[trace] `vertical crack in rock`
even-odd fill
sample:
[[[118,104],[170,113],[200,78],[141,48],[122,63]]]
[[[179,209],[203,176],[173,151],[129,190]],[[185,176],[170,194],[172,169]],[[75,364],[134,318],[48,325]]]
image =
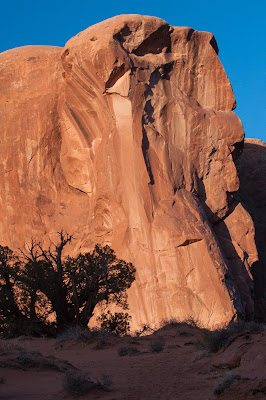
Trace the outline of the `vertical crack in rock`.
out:
[[[172,28],[164,21],[158,18],[134,15],[122,15],[88,28],[68,42],[64,49],[45,46],[28,46],[0,54],[1,76],[0,121],[3,128],[1,137],[2,161],[0,175],[2,218],[0,232],[3,241],[10,247],[23,247],[26,237],[43,238],[48,244],[54,231],[62,228],[79,233],[75,247],[86,252],[98,239],[103,244],[108,243],[120,257],[133,263],[137,270],[137,278],[129,292],[129,301],[132,329],[138,329],[144,323],[154,327],[167,318],[185,319],[190,316],[199,319],[202,326],[212,329],[238,316],[245,317],[251,315],[254,301],[246,272],[252,263],[251,273],[256,272],[256,309],[266,310],[258,297],[265,293],[265,263],[255,266],[257,258],[253,222],[241,204],[248,199],[249,209],[262,207],[256,223],[256,238],[260,248],[259,258],[263,260],[265,239],[263,193],[253,200],[259,185],[263,190],[264,174],[258,184],[257,176],[262,164],[254,170],[255,154],[251,164],[242,164],[240,199],[235,209],[228,213],[228,199],[237,187],[237,178],[233,166],[243,135],[242,125],[232,110],[234,98],[228,78],[217,56],[218,48],[212,34],[181,27]],[[34,148],[38,148],[37,156],[28,164]],[[223,222],[214,225],[211,215]],[[254,186],[250,187],[250,196],[245,192],[254,180]],[[32,219],[28,218],[28,209],[32,209]],[[46,197],[38,202],[39,194]],[[199,201],[193,193],[198,193]],[[187,287],[183,287],[184,277]]]
[[[150,78],[145,90],[144,95],[146,101],[142,118],[142,131],[143,135],[142,144],[142,149],[143,155],[145,162],[146,168],[150,178],[150,183],[151,185],[155,184],[149,157],[148,151],[150,146],[148,137],[146,127],[150,126],[154,129],[153,124],[155,120],[153,116],[154,111],[154,107],[152,106],[152,102],[153,90],[158,82],[160,81],[161,75],[157,68],[151,73]]]
[[[195,39],[193,43],[193,60],[192,67],[190,71],[190,88],[188,93],[188,97],[193,96],[193,94],[195,87],[196,83],[197,75],[196,71],[197,63],[199,48],[199,42],[197,37],[195,37]],[[187,40],[191,40],[191,36],[194,34],[194,30],[191,34],[190,38]]]
[[[144,123],[143,122],[142,131],[143,135],[142,144],[142,150],[145,163],[146,167],[150,180],[149,184],[154,185],[154,179],[148,155],[149,144],[149,140],[148,140],[146,131],[144,127]]]
[[[155,69],[150,76],[149,82],[146,86],[145,90],[144,95],[146,101],[142,118],[142,131],[143,135],[142,144],[142,149],[143,155],[145,162],[146,168],[150,178],[150,184],[152,185],[155,183],[150,161],[149,158],[149,152],[148,152],[150,145],[147,133],[147,127],[151,127],[152,131],[154,131],[159,135],[154,125],[155,120],[154,115],[154,108],[152,104],[153,94],[154,96],[154,90],[157,84],[162,80],[170,80],[170,74],[173,69],[174,63],[173,61],[157,67]]]

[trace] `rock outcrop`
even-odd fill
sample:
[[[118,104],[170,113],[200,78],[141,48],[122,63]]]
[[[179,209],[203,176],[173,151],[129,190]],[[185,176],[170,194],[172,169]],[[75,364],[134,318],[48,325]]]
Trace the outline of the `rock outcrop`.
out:
[[[254,292],[255,318],[261,321],[266,321],[266,211],[266,183],[265,179],[266,173],[266,144],[260,140],[256,139],[245,139],[243,153],[236,163],[238,173],[240,181],[240,187],[237,196],[244,206],[252,218],[255,228],[255,241],[258,252],[258,261],[252,265],[252,275],[254,282]]]
[[[240,186],[234,160],[243,146],[244,133],[241,122],[233,111],[235,100],[230,83],[218,57],[218,47],[212,34],[187,28],[172,27],[161,19],[136,15],[117,16],[89,28],[70,40],[63,49],[57,47],[29,46],[8,51],[0,55],[0,97],[1,144],[0,191],[1,211],[0,234],[1,243],[13,248],[22,247],[32,239],[50,241],[61,228],[75,235],[72,252],[92,249],[96,243],[109,244],[121,258],[133,263],[137,269],[137,279],[129,293],[129,301],[133,328],[143,324],[158,325],[161,320],[172,318],[196,318],[203,325],[210,328],[226,323],[238,316],[253,318],[254,312],[252,264],[259,260],[254,239],[255,230],[252,219],[239,200],[232,198]]]

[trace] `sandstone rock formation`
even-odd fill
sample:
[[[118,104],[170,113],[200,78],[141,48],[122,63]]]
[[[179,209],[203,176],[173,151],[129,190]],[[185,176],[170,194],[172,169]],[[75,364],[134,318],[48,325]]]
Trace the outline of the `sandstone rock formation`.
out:
[[[254,281],[254,290],[255,316],[257,320],[266,321],[266,211],[266,183],[265,179],[266,173],[266,144],[260,140],[254,139],[245,139],[243,153],[236,163],[238,173],[240,181],[240,187],[237,196],[251,216],[255,227],[255,240],[258,253],[258,261],[252,265],[252,274]]]
[[[172,27],[161,19],[136,15],[122,15],[90,27],[70,40],[63,49],[57,47],[29,46],[8,51],[0,54],[0,97],[1,145],[0,193],[1,209],[0,242],[14,248],[21,247],[32,239],[54,240],[56,232],[62,228],[76,237],[72,252],[91,249],[95,243],[108,244],[115,250],[118,256],[133,263],[137,269],[137,278],[128,296],[133,329],[145,324],[156,325],[163,319],[195,317],[203,325],[210,328],[226,323],[237,316],[250,317],[254,316],[253,277],[249,267],[258,260],[252,219],[240,202],[232,199],[239,186],[234,159],[242,145],[244,136],[241,122],[234,113],[235,99],[228,79],[218,57],[218,47],[212,34],[187,28]]]

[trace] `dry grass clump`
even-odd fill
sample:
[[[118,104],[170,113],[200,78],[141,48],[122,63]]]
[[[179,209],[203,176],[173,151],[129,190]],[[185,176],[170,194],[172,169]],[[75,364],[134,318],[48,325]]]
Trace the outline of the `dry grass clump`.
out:
[[[60,372],[64,372],[68,370],[73,370],[76,368],[67,361],[59,359],[53,356],[44,356],[40,353],[35,351],[31,351],[23,349],[19,353],[18,355],[7,360],[0,362],[0,367],[6,368],[19,369],[24,369],[24,370],[33,368],[36,369],[50,369],[55,370]]]
[[[200,329],[198,321],[195,320],[191,318],[184,321],[181,321],[176,319],[164,320],[161,324],[161,329],[164,330],[171,328],[177,328],[176,332],[178,336],[183,336],[185,337],[194,336],[194,333],[192,328],[196,328]]]
[[[186,328],[190,327],[199,328],[199,322],[192,318],[187,319],[183,321],[178,320],[173,318],[172,318],[168,320],[163,320],[161,324],[161,329],[174,328]]]
[[[13,351],[23,351],[23,347],[19,345],[15,342],[12,342],[8,340],[4,339],[0,339],[0,348],[2,355],[7,354]]]
[[[227,327],[211,331],[204,330],[202,339],[200,343],[200,347],[206,349],[210,353],[214,353],[218,352],[221,348],[227,347],[235,340],[240,336],[244,336],[247,338],[252,334],[259,334],[265,329],[263,324],[258,323],[253,321],[248,322],[244,321],[231,322]]]
[[[97,379],[91,377],[87,374],[82,374],[78,372],[68,372],[64,375],[63,382],[63,387],[65,391],[69,394],[73,396],[79,397],[84,395],[94,390],[101,390],[108,391],[110,386],[111,386],[112,382],[111,378],[107,375],[102,375],[101,381]]]
[[[202,348],[204,348],[210,353],[215,353],[217,352],[227,344],[230,337],[230,333],[228,332],[227,328],[223,328],[225,329],[221,329],[213,331],[204,331],[203,336],[202,343],[201,341]]]
[[[99,337],[97,340],[97,342],[95,346],[94,345],[93,349],[98,350],[105,348],[108,344],[108,340],[107,342],[106,339]]]
[[[127,347],[120,347],[118,350],[118,354],[120,357],[128,355],[135,355],[141,352],[135,347],[131,347],[129,346]]]
[[[134,345],[138,345],[138,346],[140,345],[140,341],[138,337],[131,336],[130,338],[130,335],[127,339],[127,342],[130,344]]]
[[[233,373],[228,373],[223,381],[216,385],[214,389],[214,393],[215,395],[219,395],[221,394],[236,381],[240,380],[242,378],[238,375]]]
[[[135,332],[135,336],[136,338],[144,336],[153,334],[155,331],[154,329],[147,325],[143,325],[141,329],[140,330]]]
[[[62,333],[57,336],[57,340],[58,342],[69,341],[73,341],[77,343],[81,342],[83,343],[87,343],[92,341],[100,335],[100,330],[98,329],[92,329],[86,328],[79,326],[71,326],[66,329]]]
[[[64,332],[57,336],[57,342],[62,343],[60,342],[69,341],[73,341],[76,343],[87,343],[87,344],[91,343],[96,340],[97,341],[99,341],[107,339],[113,337],[117,337],[113,333],[100,328],[93,328],[91,329],[87,327],[76,326],[72,326],[67,328]]]
[[[19,341],[28,341],[33,340],[33,337],[28,335],[20,335],[22,336],[18,336],[17,339]]]
[[[266,379],[261,379],[257,384],[255,388],[252,391],[252,395],[254,395],[254,396],[260,393],[263,393],[261,394],[266,395]]]
[[[74,327],[69,327],[62,333],[57,337],[57,344],[60,348],[64,342],[71,341],[75,343],[81,343],[87,345],[96,342],[96,343],[93,349],[98,350],[102,349],[109,345],[109,344],[113,342],[108,339],[117,338],[117,335],[113,334],[113,333],[100,328],[95,328],[91,329],[78,326],[72,326]]]
[[[149,345],[149,347],[151,351],[151,352],[155,353],[159,353],[164,350],[165,343],[163,339],[163,337],[162,339],[161,337],[157,339],[152,341]]]

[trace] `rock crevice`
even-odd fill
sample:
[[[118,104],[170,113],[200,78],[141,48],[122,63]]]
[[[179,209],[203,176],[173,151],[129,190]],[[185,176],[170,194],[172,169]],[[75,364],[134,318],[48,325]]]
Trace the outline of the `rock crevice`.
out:
[[[172,27],[160,18],[135,15],[122,15],[88,28],[67,42],[64,49],[51,47],[31,46],[0,54],[1,76],[0,120],[2,128],[1,136],[0,199],[1,209],[0,242],[15,249],[34,239],[55,240],[55,236],[62,228],[75,237],[70,252],[90,250],[97,242],[110,245],[119,257],[133,263],[137,269],[137,278],[129,293],[129,302],[133,329],[145,324],[157,327],[161,320],[173,318],[198,320],[202,326],[212,328],[229,322],[237,316],[252,318],[263,305],[253,292],[254,271],[259,261],[256,244],[263,255],[262,240],[254,230],[251,194],[247,206],[243,206],[248,188],[244,190],[243,158],[236,159],[243,146],[244,133],[241,122],[233,112],[235,100],[230,83],[218,57],[218,47],[212,34],[187,28]],[[239,187],[235,161],[240,172],[240,198],[233,198]]]

